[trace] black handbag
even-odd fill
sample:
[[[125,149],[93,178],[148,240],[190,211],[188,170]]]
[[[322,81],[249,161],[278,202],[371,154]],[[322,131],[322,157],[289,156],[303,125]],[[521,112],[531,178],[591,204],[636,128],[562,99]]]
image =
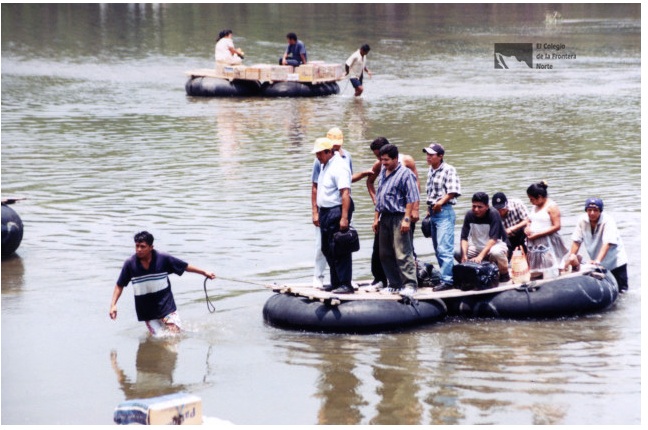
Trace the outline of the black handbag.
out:
[[[360,243],[358,234],[355,229],[351,227],[345,231],[339,231],[333,234],[333,254],[337,257],[341,257],[357,251],[360,249]]]
[[[499,270],[497,265],[491,262],[486,262],[478,263],[467,261],[467,262],[459,264],[453,266],[453,280],[454,286],[459,288],[464,291],[471,290],[480,290],[493,288],[499,286]]]
[[[425,238],[430,238],[432,234],[431,230],[431,226],[430,215],[428,214],[422,221],[421,225],[421,229],[423,234]]]

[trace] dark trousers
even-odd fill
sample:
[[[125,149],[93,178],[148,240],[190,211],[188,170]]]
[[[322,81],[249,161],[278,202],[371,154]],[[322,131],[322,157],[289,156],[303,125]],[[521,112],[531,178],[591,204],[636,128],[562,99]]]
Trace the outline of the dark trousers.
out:
[[[619,291],[628,291],[628,281],[627,268],[627,264],[625,264],[610,271],[616,279],[618,285]]]
[[[382,282],[385,287],[387,286],[387,279],[382,266],[379,253],[379,232],[377,232],[374,237],[373,249],[371,259],[371,271],[373,278],[373,283]],[[416,223],[412,221],[410,228],[410,235],[412,243],[412,248],[415,261],[417,256],[413,247],[414,241],[414,234]]]
[[[296,67],[300,66],[301,62],[300,60],[292,59],[288,58],[287,60],[286,58],[286,65],[290,65],[291,66]],[[282,65],[283,57],[279,59],[279,65]]]
[[[416,289],[418,284],[417,277],[416,263],[413,252],[412,234],[402,234],[400,230],[404,215],[403,213],[381,213],[379,226],[380,236],[380,258],[387,280],[389,288],[399,289],[405,287],[411,287]]]
[[[333,237],[335,233],[339,231],[339,224],[341,217],[341,206],[337,206],[330,208],[319,208],[319,216],[322,252],[326,259],[330,269],[331,286],[336,287],[344,285],[351,286],[352,276],[352,254],[350,253],[338,257],[333,254]],[[353,202],[348,213],[349,223],[351,221],[353,210]]]

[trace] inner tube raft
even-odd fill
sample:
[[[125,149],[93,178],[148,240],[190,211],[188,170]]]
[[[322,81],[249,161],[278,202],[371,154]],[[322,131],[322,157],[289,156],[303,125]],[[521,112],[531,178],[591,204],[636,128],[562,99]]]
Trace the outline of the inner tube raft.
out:
[[[336,82],[324,82],[315,84],[293,81],[280,81],[272,83],[267,82],[262,84],[257,81],[237,79],[230,80],[222,78],[203,76],[193,76],[188,79],[185,85],[186,94],[189,96],[210,97],[250,97],[254,96],[267,97],[315,97],[332,95],[340,93],[340,88]]]
[[[421,301],[404,299],[400,300],[342,300],[336,304],[334,300],[328,300],[320,301],[297,295],[279,293],[270,297],[265,304],[263,310],[264,319],[268,324],[280,328],[318,332],[341,333],[373,333],[398,330],[429,323],[433,323],[443,320],[447,314],[446,305],[440,300]]]
[[[612,306],[618,297],[619,293],[617,283],[613,275],[608,271],[600,267],[583,265],[580,272],[568,274],[549,280],[540,280],[522,284],[516,288],[493,294],[477,295],[445,299],[449,314],[470,317],[506,318],[513,319],[538,319],[568,317],[603,311]]]
[[[6,204],[2,203],[1,208],[2,236],[1,252],[3,258],[11,255],[18,249],[23,237],[23,223],[19,215],[10,207]]]

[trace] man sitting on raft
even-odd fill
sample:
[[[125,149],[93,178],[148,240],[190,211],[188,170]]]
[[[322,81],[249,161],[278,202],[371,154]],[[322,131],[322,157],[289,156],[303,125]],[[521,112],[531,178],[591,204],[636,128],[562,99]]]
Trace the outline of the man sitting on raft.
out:
[[[287,48],[283,56],[279,61],[279,65],[290,65],[296,67],[302,64],[307,64],[307,54],[305,46],[303,42],[298,39],[296,34],[291,32],[287,34],[288,44]]]

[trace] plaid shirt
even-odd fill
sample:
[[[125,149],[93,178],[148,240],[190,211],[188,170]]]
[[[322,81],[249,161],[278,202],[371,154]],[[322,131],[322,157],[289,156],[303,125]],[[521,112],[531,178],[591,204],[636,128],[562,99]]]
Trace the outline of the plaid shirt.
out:
[[[456,193],[456,196],[451,199],[448,203],[455,205],[457,201],[456,198],[461,195],[461,188],[459,178],[454,167],[444,162],[442,162],[438,169],[434,170],[430,166],[428,173],[428,177],[426,186],[427,196],[427,204],[431,205],[435,204],[437,200],[450,193]]]
[[[527,219],[529,216],[526,206],[518,199],[509,199],[507,204],[508,212],[504,218],[503,217],[503,221],[505,228],[509,228]]]

